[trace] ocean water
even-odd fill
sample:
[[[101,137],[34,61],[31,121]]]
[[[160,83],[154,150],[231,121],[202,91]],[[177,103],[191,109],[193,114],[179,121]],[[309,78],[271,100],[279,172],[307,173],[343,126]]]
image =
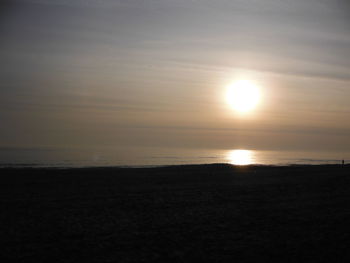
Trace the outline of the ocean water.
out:
[[[251,164],[270,165],[314,164],[340,164],[343,159],[346,163],[350,163],[350,152],[320,151],[269,151],[246,149],[191,149],[148,147],[113,147],[100,149],[90,148],[83,149],[33,148],[0,148],[0,167],[70,167],[111,166],[136,167],[187,164],[228,163],[236,165],[247,165]]]

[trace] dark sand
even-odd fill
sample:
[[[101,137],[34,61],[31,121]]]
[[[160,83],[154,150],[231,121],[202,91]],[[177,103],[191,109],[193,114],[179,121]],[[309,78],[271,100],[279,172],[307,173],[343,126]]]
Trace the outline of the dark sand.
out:
[[[350,262],[350,166],[234,167],[227,165],[194,165],[159,168],[126,169],[110,168],[68,169],[1,169],[0,198],[1,207],[0,222],[0,262],[195,262],[299,262]]]

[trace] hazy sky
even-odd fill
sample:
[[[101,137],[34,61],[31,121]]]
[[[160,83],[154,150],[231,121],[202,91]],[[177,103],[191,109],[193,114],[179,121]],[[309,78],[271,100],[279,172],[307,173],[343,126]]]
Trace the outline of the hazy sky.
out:
[[[347,0],[102,0],[8,0],[0,3],[0,64],[0,148],[13,148],[72,147],[77,148],[100,147],[142,146],[219,148],[228,149],[238,148],[266,150],[284,149],[313,150],[350,150],[350,7]],[[236,78],[252,79],[262,87],[263,101],[248,117],[243,117],[230,110],[225,100],[225,87]]]

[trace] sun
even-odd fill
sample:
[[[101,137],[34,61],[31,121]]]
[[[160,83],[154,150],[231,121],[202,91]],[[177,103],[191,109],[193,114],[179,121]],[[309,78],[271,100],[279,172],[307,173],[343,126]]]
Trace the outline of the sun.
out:
[[[247,113],[255,109],[259,103],[261,98],[260,89],[253,81],[247,80],[238,80],[229,86],[227,90],[226,98],[229,105],[235,110],[240,113]]]
[[[253,163],[253,155],[252,151],[248,150],[236,149],[237,150],[232,150],[228,152],[227,158],[231,164],[238,165],[248,165]]]

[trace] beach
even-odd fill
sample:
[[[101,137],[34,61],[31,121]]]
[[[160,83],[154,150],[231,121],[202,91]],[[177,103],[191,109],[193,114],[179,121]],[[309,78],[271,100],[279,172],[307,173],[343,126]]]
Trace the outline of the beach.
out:
[[[1,168],[0,186],[1,202],[0,231],[1,247],[0,258],[2,262],[210,262],[269,262],[273,260],[281,262],[349,262],[350,253],[350,165],[238,166],[224,164],[191,165],[145,168]]]

